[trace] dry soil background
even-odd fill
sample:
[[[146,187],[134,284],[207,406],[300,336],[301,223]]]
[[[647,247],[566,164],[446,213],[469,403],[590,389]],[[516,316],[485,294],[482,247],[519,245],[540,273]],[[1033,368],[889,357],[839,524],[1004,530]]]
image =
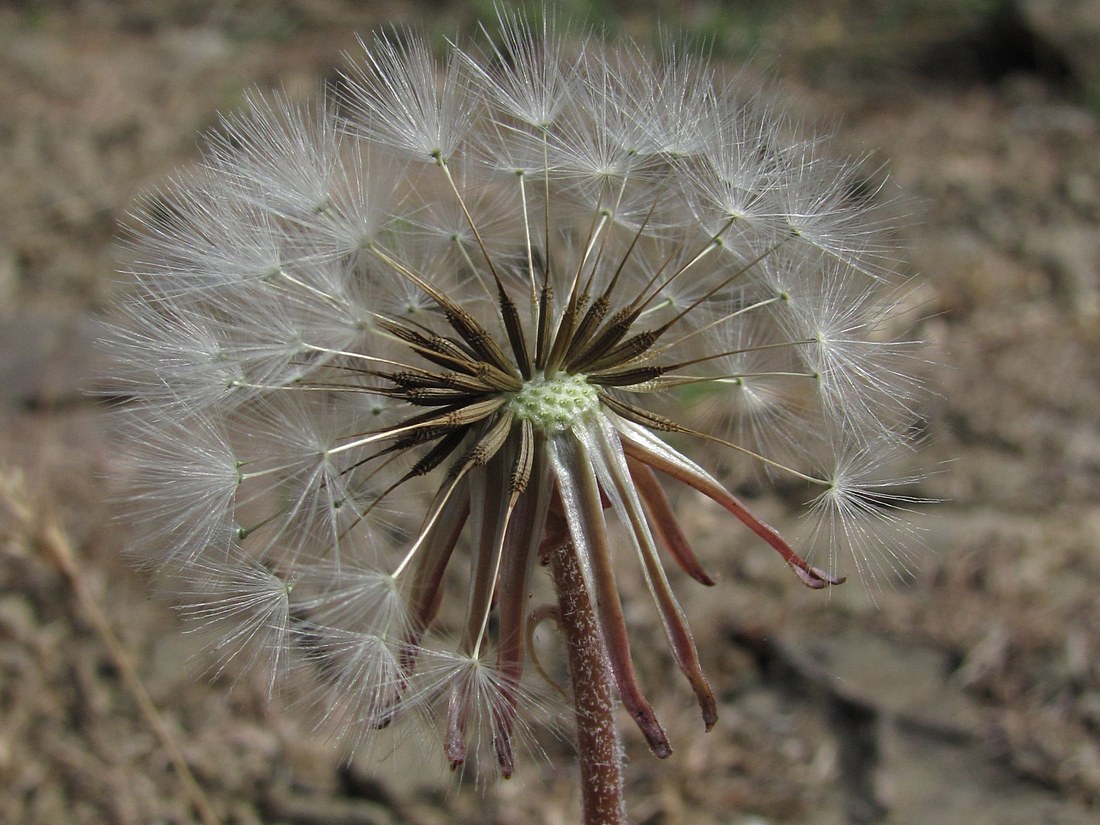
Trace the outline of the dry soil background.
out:
[[[809,121],[836,123],[837,152],[875,151],[908,201],[899,238],[920,277],[916,332],[928,342],[925,466],[937,469],[918,492],[944,500],[924,522],[928,549],[915,570],[874,594],[849,584],[827,599],[803,589],[761,548],[720,535],[716,514],[698,507],[698,550],[724,581],[703,593],[679,584],[713,684],[721,690],[722,721],[704,737],[685,689],[664,679],[669,664],[654,644],[639,665],[678,752],[659,764],[629,737],[632,821],[652,825],[892,823],[898,825],[1084,825],[1100,818],[1100,72],[1100,9],[1095,2],[880,1],[646,4],[582,4],[610,25],[646,38],[659,17],[711,37],[718,55],[745,56],[786,91],[792,110]],[[195,137],[255,85],[304,96],[335,70],[360,33],[386,21],[425,18],[447,34],[469,19],[457,6],[317,0],[247,2],[27,2],[0,6],[0,476],[7,503],[0,506],[0,821],[7,823],[189,823],[199,821],[163,744],[146,723],[72,579],[100,605],[222,823],[570,823],[578,801],[567,743],[547,741],[548,762],[526,762],[513,782],[483,785],[450,779],[433,749],[401,748],[381,762],[343,759],[309,734],[309,719],[244,682],[204,676],[199,641],[178,632],[173,615],[118,558],[126,527],[112,522],[104,501],[113,460],[102,406],[80,392],[94,370],[94,321],[114,290],[116,224],[135,197],[197,154]],[[781,528],[793,522],[791,503],[773,494],[753,502]],[[67,573],[49,549],[69,539],[77,568]],[[637,635],[660,633],[639,609]]]

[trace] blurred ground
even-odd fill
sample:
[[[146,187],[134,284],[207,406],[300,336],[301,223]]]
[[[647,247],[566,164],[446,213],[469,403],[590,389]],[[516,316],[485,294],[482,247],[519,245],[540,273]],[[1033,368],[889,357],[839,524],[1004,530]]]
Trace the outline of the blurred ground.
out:
[[[722,721],[704,736],[685,687],[665,680],[663,645],[638,645],[642,677],[678,751],[659,764],[628,734],[631,821],[653,825],[889,823],[893,825],[1072,825],[1095,822],[1100,808],[1100,282],[1100,7],[1087,0],[949,3],[944,0],[682,4],[568,4],[643,38],[659,18],[711,38],[718,55],[752,62],[786,92],[793,112],[812,123],[835,123],[837,153],[874,151],[908,201],[899,239],[921,280],[918,334],[929,342],[926,467],[939,468],[919,492],[945,500],[924,523],[928,550],[913,574],[874,593],[851,583],[829,597],[803,590],[760,546],[727,546],[714,512],[698,507],[698,551],[724,581],[704,592],[678,582],[712,682],[721,692]],[[450,34],[467,18],[425,4],[306,0],[248,3],[27,1],[0,6],[0,471],[7,484],[20,476],[36,522],[21,526],[0,506],[0,810],[5,823],[189,823],[198,821],[165,751],[145,722],[68,580],[43,553],[45,528],[60,524],[74,543],[82,582],[103,609],[219,816],[225,823],[570,823],[578,806],[567,743],[547,742],[548,763],[527,762],[513,781],[479,788],[450,780],[434,750],[398,749],[389,760],[347,762],[309,735],[308,720],[249,685],[203,676],[199,641],[179,633],[170,610],[146,597],[143,581],[118,559],[126,528],[111,521],[103,497],[112,456],[102,410],[79,390],[93,370],[91,319],[108,303],[118,258],[111,238],[133,198],[197,155],[195,134],[238,105],[245,88],[278,86],[302,96],[333,72],[358,33],[384,22],[426,17]],[[780,528],[794,527],[787,502],[768,496],[753,503]],[[638,637],[660,634],[647,610],[638,610]]]

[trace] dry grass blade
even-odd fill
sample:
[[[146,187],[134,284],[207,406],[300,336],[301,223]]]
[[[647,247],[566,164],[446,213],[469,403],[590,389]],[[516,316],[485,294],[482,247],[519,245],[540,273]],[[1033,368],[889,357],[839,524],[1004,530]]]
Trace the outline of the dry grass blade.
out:
[[[34,549],[42,553],[52,565],[64,575],[77,598],[79,607],[98,635],[122,678],[124,685],[135,701],[142,716],[167,752],[191,802],[203,825],[219,825],[220,821],[188,765],[178,742],[143,685],[126,652],[107,618],[86,586],[71,540],[59,521],[45,513],[30,500],[19,473],[9,469],[0,472],[0,508],[14,523],[16,529]]]

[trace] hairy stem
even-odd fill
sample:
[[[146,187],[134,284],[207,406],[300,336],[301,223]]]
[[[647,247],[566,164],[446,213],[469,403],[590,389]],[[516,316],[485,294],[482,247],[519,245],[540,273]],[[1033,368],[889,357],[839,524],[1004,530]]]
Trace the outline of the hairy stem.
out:
[[[548,557],[559,604],[559,622],[566,641],[578,731],[577,742],[581,776],[584,825],[626,825],[622,764],[622,748],[614,713],[615,701],[612,675],[599,629],[572,543],[567,542],[554,549]]]

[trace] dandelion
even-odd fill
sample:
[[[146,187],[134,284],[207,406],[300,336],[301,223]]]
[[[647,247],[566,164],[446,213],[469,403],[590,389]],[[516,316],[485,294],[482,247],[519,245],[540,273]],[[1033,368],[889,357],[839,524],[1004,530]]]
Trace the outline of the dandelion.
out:
[[[706,729],[717,722],[717,705],[668,569],[673,565],[704,586],[716,583],[696,555],[668,493],[679,487],[710,500],[770,547],[810,589],[839,584],[844,551],[858,570],[880,571],[907,552],[902,539],[884,542],[886,560],[874,560],[882,528],[905,527],[906,479],[878,478],[886,450],[904,448],[916,383],[907,373],[908,344],[883,339],[898,290],[874,207],[856,196],[859,165],[832,162],[754,95],[745,95],[706,65],[670,47],[656,56],[633,44],[602,45],[549,19],[536,27],[503,10],[495,46],[449,49],[440,63],[417,35],[376,37],[347,76],[341,95],[307,107],[257,95],[212,138],[203,168],[171,185],[138,224],[133,278],[137,287],[111,340],[130,405],[135,511],[148,527],[140,555],[186,603],[185,615],[223,628],[218,650],[260,670],[272,688],[288,673],[308,678],[327,719],[353,742],[408,715],[437,721],[446,758],[457,768],[484,744],[501,775],[511,776],[527,723],[546,707],[530,645],[533,624],[550,616],[562,630],[575,704],[587,823],[624,822],[621,755],[613,708],[621,702],[659,758],[673,751],[635,669],[617,579],[634,569],[645,583],[676,663],[697,699]],[[795,481],[808,489],[809,535],[832,563],[816,567],[729,491],[718,468]]]

